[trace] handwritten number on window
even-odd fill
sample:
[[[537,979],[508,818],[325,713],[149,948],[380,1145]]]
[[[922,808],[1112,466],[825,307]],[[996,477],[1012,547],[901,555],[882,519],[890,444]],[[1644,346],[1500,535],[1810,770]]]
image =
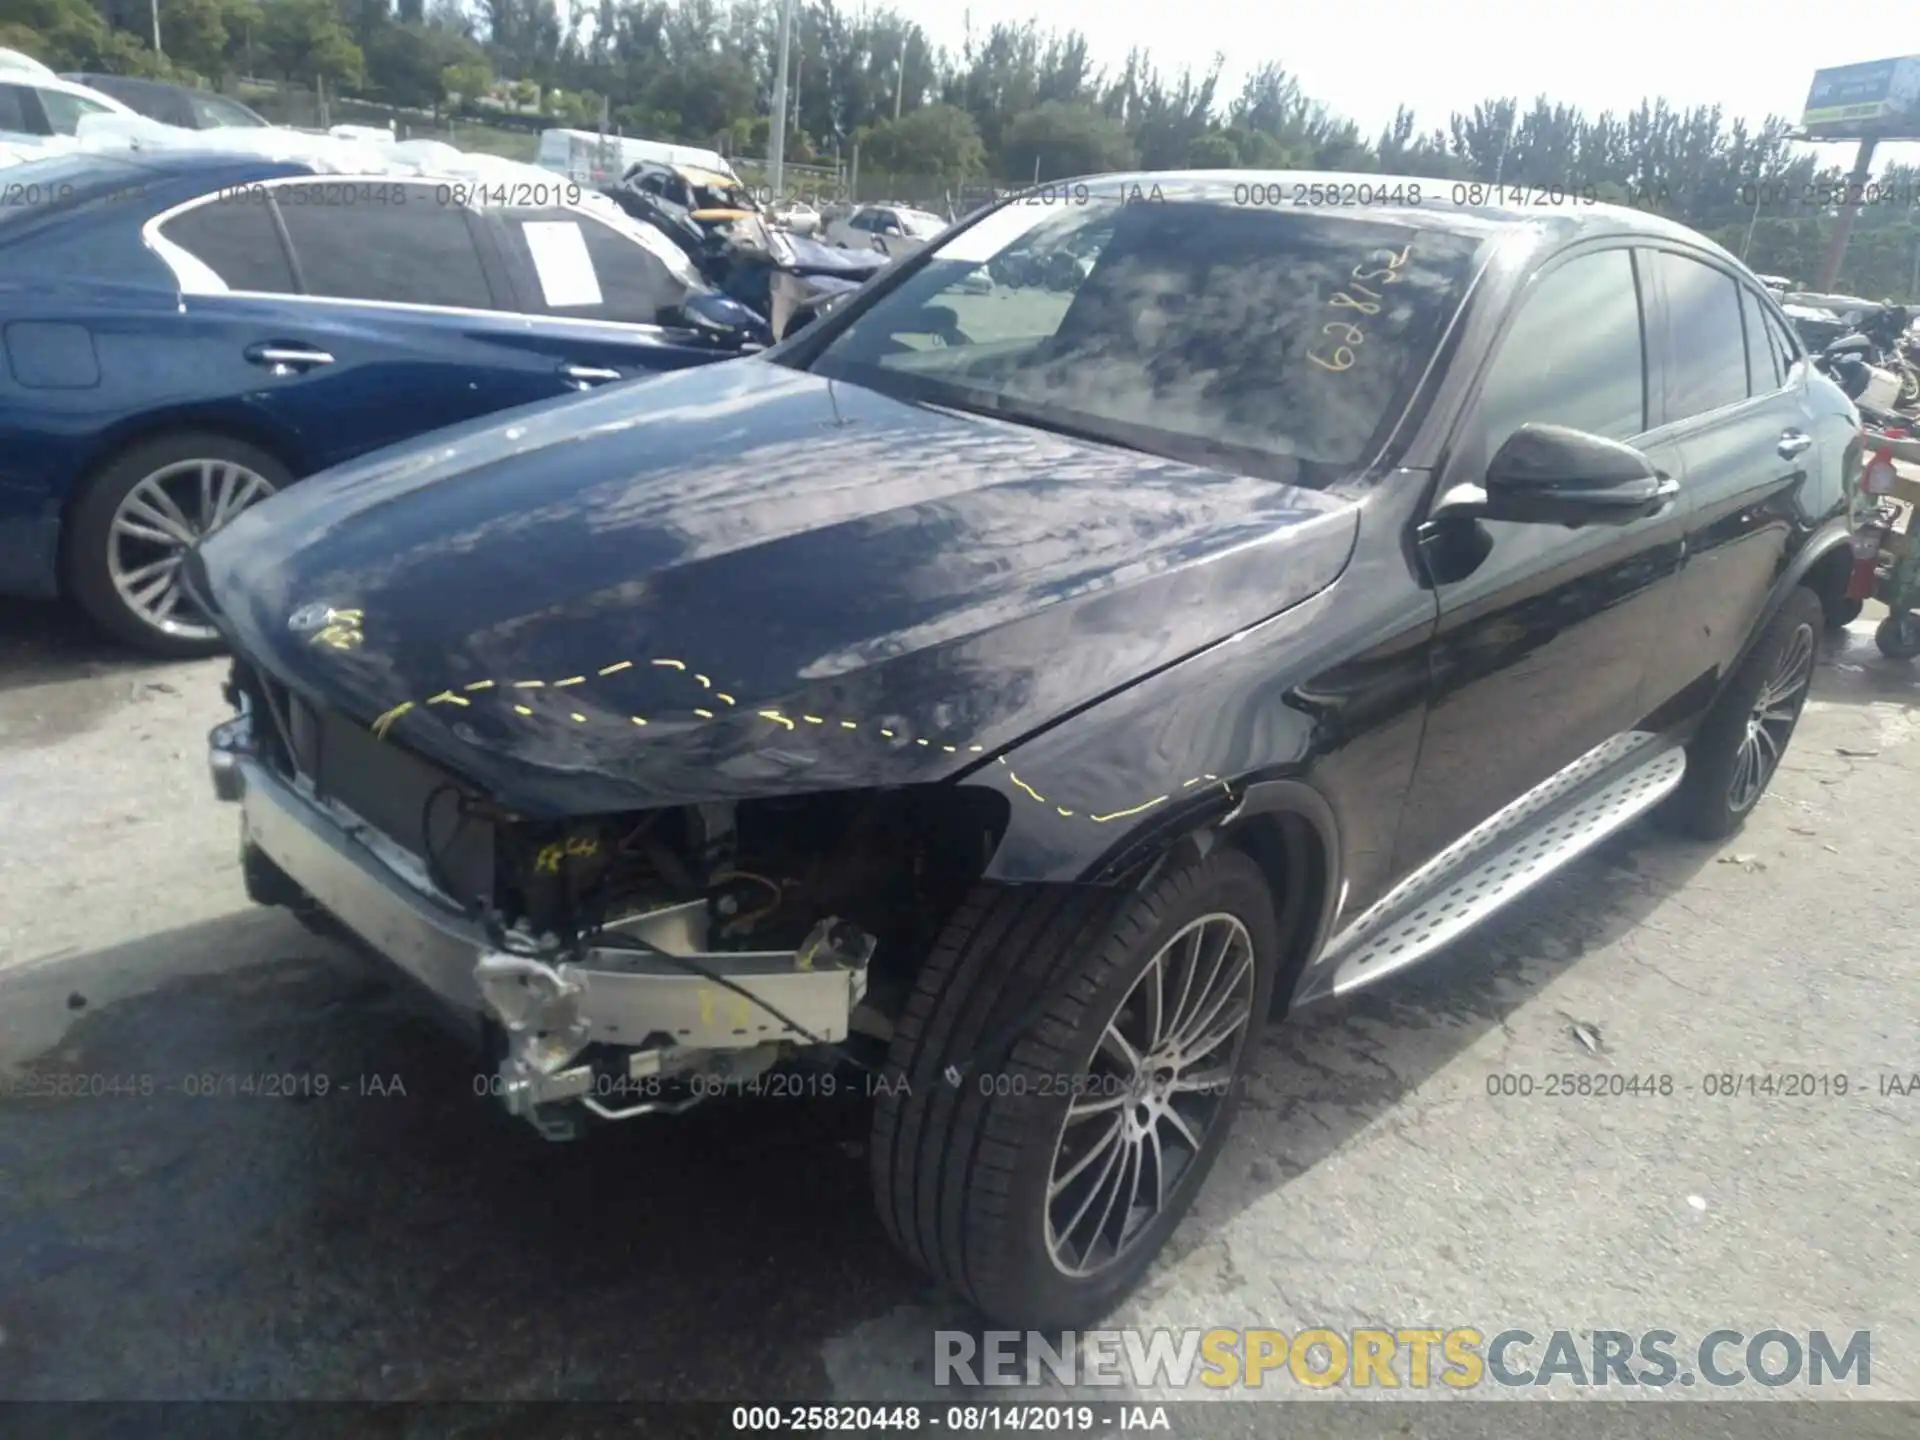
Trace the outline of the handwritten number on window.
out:
[[[1354,267],[1348,289],[1335,293],[1328,302],[1333,309],[1354,311],[1368,316],[1377,315],[1382,308],[1383,294],[1367,287],[1367,283],[1382,285],[1399,283],[1405,278],[1401,271],[1410,256],[1411,243],[1398,252],[1384,250],[1373,252],[1361,266]],[[1320,368],[1336,373],[1352,368],[1356,361],[1355,348],[1364,343],[1365,335],[1354,323],[1335,321],[1323,325],[1321,334],[1336,336],[1340,339],[1328,357],[1308,350],[1306,358]],[[1372,270],[1363,268],[1368,263],[1385,267]]]

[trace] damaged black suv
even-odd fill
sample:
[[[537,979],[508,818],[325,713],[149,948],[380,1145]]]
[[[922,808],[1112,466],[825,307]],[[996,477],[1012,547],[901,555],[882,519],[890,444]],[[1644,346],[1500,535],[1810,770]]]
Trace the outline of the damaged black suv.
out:
[[[1058,188],[1071,204],[1006,203],[958,226],[765,355],[607,389],[448,430],[291,487],[212,537],[189,568],[190,587],[234,648],[233,718],[212,736],[215,787],[242,807],[246,878],[254,898],[333,919],[419,982],[487,1048],[487,1076],[508,1107],[557,1139],[609,1120],[680,1110],[752,1077],[820,1066],[866,1077],[877,1209],[901,1250],[1001,1323],[1082,1324],[1129,1291],[1189,1206],[1220,1148],[1268,1016],[1355,990],[1420,960],[1643,811],[1709,837],[1731,834],[1758,802],[1798,721],[1827,617],[1846,614],[1845,477],[1858,462],[1858,418],[1742,264],[1683,227],[1603,205],[1525,212],[1455,204],[1450,186],[1372,176],[1107,176]]]

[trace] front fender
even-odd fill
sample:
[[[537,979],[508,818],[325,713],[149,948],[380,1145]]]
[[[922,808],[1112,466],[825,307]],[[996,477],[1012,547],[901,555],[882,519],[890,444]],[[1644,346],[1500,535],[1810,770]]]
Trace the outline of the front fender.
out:
[[[1225,818],[1243,804],[1250,784],[1302,773],[1315,751],[1315,721],[1289,702],[1289,674],[1328,612],[1330,589],[1267,621],[1143,681],[1012,747],[967,775],[960,783],[990,787],[1008,799],[1009,825],[984,875],[1003,882],[1110,883],[1173,838]]]

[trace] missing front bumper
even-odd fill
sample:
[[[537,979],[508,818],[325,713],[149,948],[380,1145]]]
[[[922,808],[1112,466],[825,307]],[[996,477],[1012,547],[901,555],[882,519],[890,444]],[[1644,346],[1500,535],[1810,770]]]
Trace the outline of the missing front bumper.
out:
[[[216,795],[243,807],[243,843],[276,867],[314,903],[435,997],[445,1017],[465,1030],[483,1030],[490,1017],[507,1037],[494,1088],[508,1109],[558,1137],[551,1109],[572,1104],[612,1119],[686,1107],[682,1101],[648,1098],[621,1104],[632,1091],[605,1089],[608,1053],[622,1054],[625,1079],[724,1071],[730,1061],[759,1069],[788,1047],[836,1046],[848,1037],[852,1012],[865,993],[874,940],[843,922],[825,919],[795,951],[710,952],[704,901],[675,906],[612,924],[584,953],[564,958],[516,935],[503,948],[434,886],[415,859],[344,808],[297,787],[261,762],[244,715],[211,733],[209,763]]]

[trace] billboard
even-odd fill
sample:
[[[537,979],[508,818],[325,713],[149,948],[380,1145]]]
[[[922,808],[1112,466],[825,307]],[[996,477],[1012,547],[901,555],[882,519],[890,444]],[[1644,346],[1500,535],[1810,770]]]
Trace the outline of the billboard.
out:
[[[1814,76],[1802,118],[1803,128],[1811,138],[1851,139],[1871,134],[1895,138],[1920,137],[1920,56],[1908,56],[1818,70]]]

